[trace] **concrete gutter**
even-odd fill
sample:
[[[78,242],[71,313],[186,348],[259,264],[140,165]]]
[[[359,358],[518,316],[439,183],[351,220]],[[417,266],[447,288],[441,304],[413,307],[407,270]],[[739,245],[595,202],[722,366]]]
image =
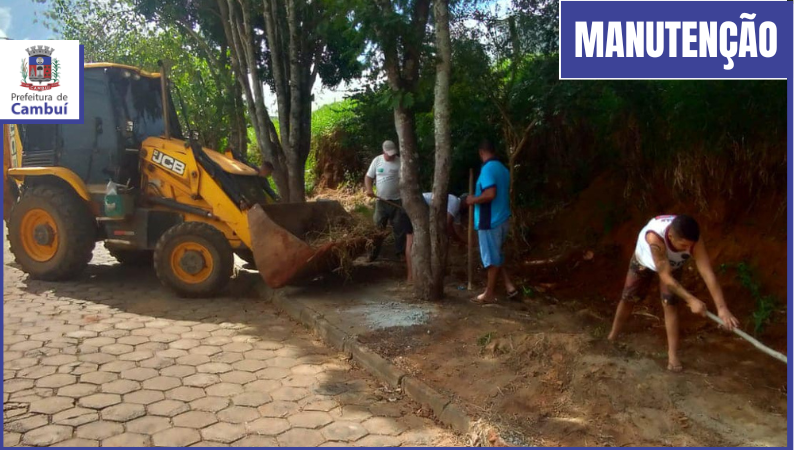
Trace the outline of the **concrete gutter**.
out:
[[[347,333],[331,323],[320,313],[299,301],[288,299],[281,293],[273,290],[259,282],[259,295],[273,304],[293,319],[311,329],[328,345],[336,350],[344,353],[372,375],[390,387],[399,388],[411,399],[430,409],[441,423],[468,438],[473,446],[508,446],[497,433],[482,421],[473,419],[460,407],[448,397],[440,393],[421,380],[406,373],[386,359],[357,341],[356,337]]]

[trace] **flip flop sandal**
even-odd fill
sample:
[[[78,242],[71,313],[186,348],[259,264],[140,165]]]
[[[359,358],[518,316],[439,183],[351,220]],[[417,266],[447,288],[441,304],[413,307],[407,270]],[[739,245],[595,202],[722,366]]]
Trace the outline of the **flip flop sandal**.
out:
[[[507,299],[511,300],[515,298],[519,295],[519,291],[517,290],[515,290],[507,294]]]
[[[476,297],[470,300],[471,303],[479,305],[483,305],[494,304],[498,303],[497,299],[490,300],[486,299],[480,299]]]

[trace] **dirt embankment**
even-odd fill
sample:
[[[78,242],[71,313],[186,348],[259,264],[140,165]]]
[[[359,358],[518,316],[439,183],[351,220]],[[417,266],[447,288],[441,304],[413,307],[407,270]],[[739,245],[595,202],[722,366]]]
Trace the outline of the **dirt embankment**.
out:
[[[657,204],[643,209],[632,206],[636,200],[634,193],[626,196],[624,182],[610,173],[598,178],[571,203],[561,208],[545,219],[533,222],[528,240],[532,248],[518,257],[517,273],[534,285],[546,286],[551,294],[559,298],[579,299],[599,312],[612,313],[622,289],[627,268],[639,231],[650,218],[662,214],[691,214],[701,224],[701,232],[729,307],[748,333],[754,334],[756,322],[754,313],[768,314],[770,319],[764,322],[759,338],[780,351],[786,352],[787,250],[786,196],[770,196],[758,202],[755,207],[745,209],[742,202],[708,199],[708,208],[702,210],[696,205],[662,196]],[[716,312],[710,295],[692,262],[684,272],[683,284],[707,303],[712,312]],[[684,325],[690,329],[705,325],[705,319],[687,317]],[[560,257],[556,264],[530,265],[524,262]],[[592,260],[584,258],[587,250],[591,251]],[[770,296],[775,300],[770,307]]]

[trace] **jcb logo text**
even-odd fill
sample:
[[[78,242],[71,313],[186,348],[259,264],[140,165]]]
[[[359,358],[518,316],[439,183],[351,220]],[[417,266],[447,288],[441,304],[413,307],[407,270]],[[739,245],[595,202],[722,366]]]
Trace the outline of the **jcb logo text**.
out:
[[[153,153],[152,160],[153,162],[162,166],[180,175],[183,175],[186,167],[184,163],[168,155],[166,155],[156,150]]]

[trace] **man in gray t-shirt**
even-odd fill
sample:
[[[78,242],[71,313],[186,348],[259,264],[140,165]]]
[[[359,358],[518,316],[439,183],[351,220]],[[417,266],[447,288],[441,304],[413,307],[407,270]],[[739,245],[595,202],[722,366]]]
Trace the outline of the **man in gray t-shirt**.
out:
[[[404,253],[405,245],[405,233],[403,217],[405,213],[403,209],[381,200],[386,200],[402,206],[400,191],[400,162],[396,145],[392,141],[388,140],[383,143],[383,153],[372,160],[364,180],[367,196],[378,198],[375,208],[374,221],[377,226],[382,229],[391,221],[395,240],[395,256],[400,256]],[[380,252],[382,242],[376,242],[369,261],[374,261]],[[373,191],[373,187],[377,190],[377,194]]]

